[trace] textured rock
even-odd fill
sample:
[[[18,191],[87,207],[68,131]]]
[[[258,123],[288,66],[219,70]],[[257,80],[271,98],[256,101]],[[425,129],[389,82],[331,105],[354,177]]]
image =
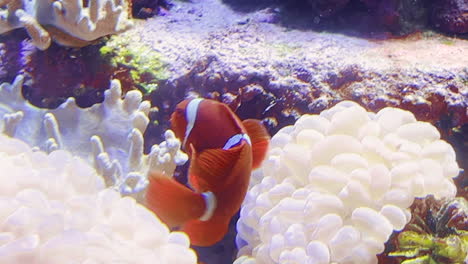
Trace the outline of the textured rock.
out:
[[[152,18],[125,34],[138,42],[144,42],[161,54],[172,76],[165,82],[160,84],[160,89],[153,94],[152,102],[160,109],[157,117],[162,125],[175,106],[188,92],[193,91],[209,97],[217,98],[233,105],[240,104],[237,111],[241,118],[251,117],[262,118],[273,132],[283,125],[290,124],[303,113],[316,113],[344,99],[351,99],[359,102],[370,110],[377,111],[386,106],[397,106],[414,112],[418,119],[433,122],[443,119],[449,120],[449,127],[457,127],[468,122],[467,107],[468,56],[459,56],[468,50],[468,41],[453,39],[430,33],[417,34],[407,38],[382,41],[374,41],[337,34],[315,32],[304,30],[289,30],[278,25],[254,19],[258,13],[240,14],[213,0],[192,3],[178,3],[167,16]],[[256,91],[263,91],[256,95]],[[245,94],[237,98],[240,93]]]
[[[79,49],[75,48],[64,47],[54,43],[46,51],[40,51],[24,35],[17,31],[10,38],[2,37],[4,41],[0,46],[1,61],[0,66],[0,82],[11,82],[18,73],[25,76],[23,95],[35,106],[46,108],[55,108],[62,103],[69,97],[74,97],[79,107],[88,107],[103,100],[103,94],[111,79],[119,79],[124,93],[135,88],[146,94],[150,91],[158,88],[158,83],[163,82],[168,74],[159,59],[159,54],[144,45],[128,41],[124,38],[110,39],[95,45],[86,46]],[[50,72],[54,72],[54,82],[50,81]]]
[[[20,44],[21,48],[17,62],[22,69],[16,74],[23,74],[25,78],[23,93],[28,100],[37,107],[46,108],[55,108],[62,103],[69,97],[74,97],[77,104],[81,107],[88,107],[103,100],[104,91],[108,88],[113,75],[113,69],[100,55],[99,51],[100,45],[87,46],[80,49],[70,49],[53,43],[47,50],[41,51],[34,47],[31,42],[27,40],[23,40]],[[54,81],[50,82],[50,73],[54,73]],[[126,92],[125,86],[121,88]]]
[[[146,18],[151,17],[157,15],[164,15],[164,12],[165,14],[167,7],[168,9],[171,5],[165,0],[132,0],[132,14],[134,18]]]
[[[432,5],[432,23],[434,27],[442,31],[453,33],[468,33],[468,2],[465,0],[435,0]]]
[[[327,17],[333,15],[337,12],[341,10],[343,8],[348,4],[349,0],[331,0],[333,1],[325,0],[307,0],[307,1],[314,9],[318,11],[319,15],[322,17]]]
[[[441,11],[440,4],[448,6],[450,10],[444,7],[442,16],[449,18],[452,21],[446,21],[443,23],[453,25],[455,18],[463,20],[463,7],[462,1],[435,1],[417,0],[360,0],[355,1],[343,0],[333,0],[329,1],[317,0],[300,0],[278,1],[271,0],[266,7],[273,7],[279,10],[280,16],[279,21],[286,26],[296,28],[311,28],[328,31],[349,32],[359,32],[358,34],[362,36],[381,37],[386,35],[400,36],[431,28],[429,18],[431,11],[436,12]],[[234,0],[230,1],[225,1],[235,8],[240,9],[248,9],[248,7],[257,4],[257,9],[261,7],[260,1],[251,1],[252,3],[246,3],[243,1]],[[453,33],[455,32],[442,27],[436,27],[441,31],[447,33]],[[256,8],[249,7],[251,10]],[[464,32],[457,31],[459,34]]]

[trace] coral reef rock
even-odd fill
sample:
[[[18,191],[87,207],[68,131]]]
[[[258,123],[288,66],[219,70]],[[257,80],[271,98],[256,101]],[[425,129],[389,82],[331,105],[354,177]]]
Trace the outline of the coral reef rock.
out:
[[[294,125],[282,128],[271,140],[271,148],[261,169],[254,172],[250,187],[242,208],[237,226],[238,234],[239,257],[234,264],[255,263],[377,263],[376,255],[384,250],[384,245],[394,230],[402,230],[412,217],[409,209],[415,198],[433,194],[436,198],[456,196],[456,188],[452,178],[457,176],[460,170],[457,164],[454,149],[441,139],[438,130],[429,123],[417,121],[412,113],[396,108],[384,108],[376,114],[369,112],[354,102],[344,101],[318,115],[303,115]]]
[[[148,263],[181,264],[196,264],[196,253],[189,248],[189,239],[184,233],[172,232],[152,213],[129,197],[122,198],[116,190],[104,188],[104,183],[94,169],[81,159],[64,150],[58,150],[48,153],[34,150],[22,141],[0,134],[0,167],[5,173],[0,174],[2,184],[0,188],[0,236],[2,242],[0,246],[0,263],[19,264],[25,263],[34,264],[67,263],[111,263],[134,264]]]
[[[239,90],[255,86],[261,93],[243,98],[238,110],[240,118],[261,118],[273,128],[269,130],[274,132],[282,126],[291,124],[302,114],[319,112],[342,100],[353,100],[375,112],[387,106],[397,107],[412,111],[418,120],[435,122],[446,118],[452,128],[468,123],[467,107],[468,87],[468,56],[462,56],[468,49],[468,41],[450,37],[431,32],[419,33],[407,38],[381,41],[325,32],[317,32],[303,28],[299,30],[255,19],[262,10],[249,13],[236,12],[215,0],[190,2],[177,2],[167,15],[148,19],[122,35],[135,37],[135,41],[145,43],[160,54],[171,74],[168,80],[159,84],[158,90],[153,93],[152,103],[160,109],[158,120],[161,125],[172,112],[176,104],[192,91],[204,97],[216,97],[226,102],[239,95]]]
[[[349,0],[307,0],[307,1],[314,9],[318,11],[318,14],[322,17],[327,17],[332,15],[343,8],[348,4]]]
[[[432,16],[432,23],[434,27],[446,32],[453,33],[468,33],[468,1],[464,0],[435,0],[432,5],[433,5]]]
[[[104,91],[108,88],[111,79],[118,79],[122,83],[122,79],[112,75],[113,70],[104,59],[100,56],[99,49],[99,45],[92,45],[78,49],[71,49],[59,45],[53,44],[45,51],[41,51],[34,47],[31,41],[23,39],[20,44],[21,48],[17,63],[21,65],[21,71],[15,72],[24,76],[23,94],[27,100],[37,107],[44,108],[55,108],[62,103],[69,97],[74,97],[78,106],[83,107],[88,107],[98,102],[102,102]],[[54,82],[50,81],[50,73],[54,73]],[[127,91],[122,85],[122,91]]]
[[[87,45],[100,37],[121,32],[127,29],[133,24],[129,17],[129,3],[125,0],[96,0],[88,1],[87,7],[82,0],[74,1],[22,0],[5,0],[0,3],[3,8],[0,11],[0,34],[10,31],[17,28],[25,28],[34,43],[38,48],[43,50],[48,48],[52,40],[63,45],[68,46],[79,47]]]

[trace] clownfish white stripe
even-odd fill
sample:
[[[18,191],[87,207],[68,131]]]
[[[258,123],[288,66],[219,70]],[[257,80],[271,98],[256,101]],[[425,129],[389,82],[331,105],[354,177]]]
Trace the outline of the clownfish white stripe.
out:
[[[199,106],[199,105],[203,99],[204,98],[198,98],[191,100],[188,104],[186,110],[186,115],[187,125],[184,140],[182,146],[185,146],[187,140],[194,126],[196,119]]]
[[[228,139],[228,140],[223,147],[223,150],[227,150],[239,144],[242,140],[246,140],[249,145],[251,145],[251,141],[248,135],[246,134],[237,134]]]
[[[199,219],[201,221],[205,221],[209,220],[212,216],[215,210],[217,205],[217,201],[215,195],[211,192],[207,191],[209,192],[203,192],[202,195],[205,201],[206,207],[206,209],[204,213]]]

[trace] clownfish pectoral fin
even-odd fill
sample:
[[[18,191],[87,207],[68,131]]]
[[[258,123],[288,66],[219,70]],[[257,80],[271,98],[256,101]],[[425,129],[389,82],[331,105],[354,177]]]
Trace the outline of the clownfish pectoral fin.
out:
[[[223,239],[224,235],[227,233],[229,224],[230,218],[225,217],[221,216],[214,216],[206,221],[194,220],[188,222],[182,226],[181,231],[185,232],[189,236],[191,245],[200,246],[210,246],[218,242]]]
[[[243,160],[243,155],[247,155],[243,148],[242,144],[228,150],[218,149],[207,149],[198,154],[192,147],[192,159],[189,171],[189,181],[191,186],[196,190],[200,192],[203,192],[225,184],[228,179],[226,177],[236,173],[239,168],[235,168],[237,164]]]
[[[247,119],[242,122],[251,140],[252,146],[252,155],[253,157],[252,168],[256,169],[260,166],[265,157],[268,150],[270,138],[268,132],[260,120],[251,119]]]
[[[205,201],[202,194],[193,191],[187,187],[171,178],[159,172],[152,172],[149,176],[149,183],[146,195],[146,206],[152,211],[166,224],[171,228],[173,227],[180,226],[190,220],[199,218],[204,214],[206,206]]]

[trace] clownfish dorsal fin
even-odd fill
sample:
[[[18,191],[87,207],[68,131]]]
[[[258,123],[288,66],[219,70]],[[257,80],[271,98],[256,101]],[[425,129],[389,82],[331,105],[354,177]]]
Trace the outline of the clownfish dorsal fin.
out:
[[[196,191],[203,192],[208,190],[212,190],[217,187],[224,186],[227,182],[229,176],[236,173],[237,169],[236,166],[248,166],[248,164],[238,164],[246,161],[243,155],[243,150],[245,142],[241,144],[228,150],[218,149],[207,149],[197,154],[192,146],[192,159],[189,171],[189,180],[190,184]]]
[[[256,169],[260,166],[265,157],[268,150],[269,143],[270,139],[268,132],[260,120],[251,119],[247,119],[242,122],[247,133],[250,138],[252,146],[252,168]]]
[[[187,125],[185,133],[184,140],[182,146],[185,146],[188,138],[195,124],[199,107],[200,104],[203,100],[203,98],[195,98],[190,101],[187,105],[186,110],[186,115]]]

